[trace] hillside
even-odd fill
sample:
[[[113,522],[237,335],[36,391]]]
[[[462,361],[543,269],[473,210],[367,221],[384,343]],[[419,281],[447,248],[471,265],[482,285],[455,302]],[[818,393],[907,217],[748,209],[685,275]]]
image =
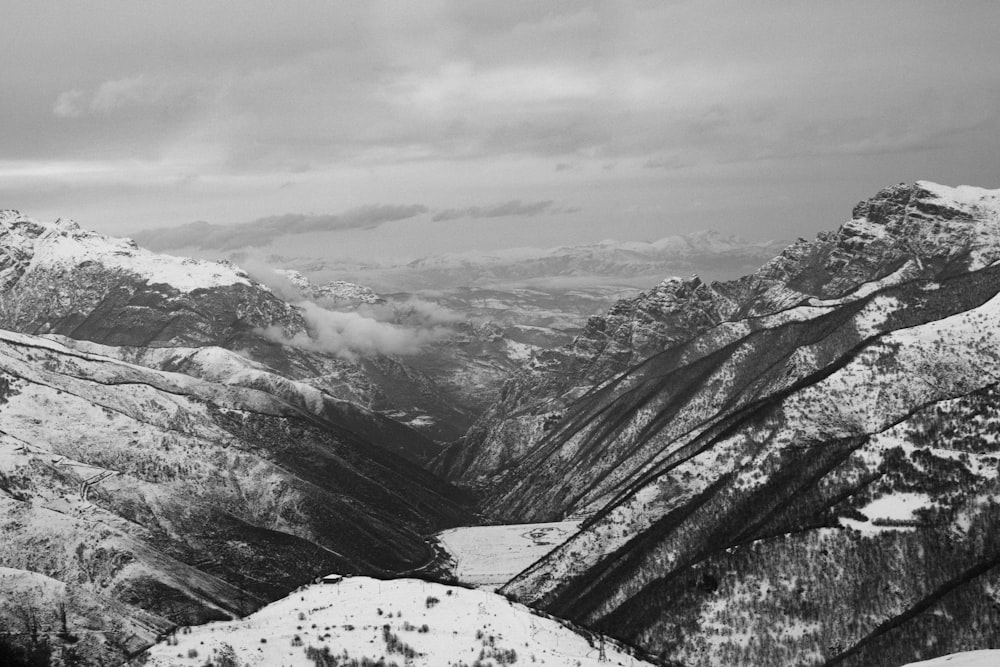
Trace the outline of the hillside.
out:
[[[345,577],[339,583],[311,585],[241,620],[213,623],[176,634],[171,640],[151,648],[147,666],[202,666],[206,660],[221,661],[222,656],[231,656],[239,665],[337,666],[366,665],[440,667],[480,665],[541,664],[570,667],[621,665],[640,667],[653,664],[637,658],[615,643],[538,613],[491,593],[409,579],[385,581],[363,577]]]
[[[486,500],[485,509],[508,520],[553,521],[580,511],[590,516],[580,533],[504,587],[503,593],[636,644],[680,665],[894,665],[997,641],[994,602],[1000,551],[989,528],[997,513],[997,443],[992,434],[1000,366],[999,296],[1000,192],[921,184],[891,188],[855,208],[855,218],[836,232],[792,247],[751,277],[708,288],[721,320],[566,403]]]
[[[602,400],[589,394],[618,390],[601,388],[647,358],[649,373],[665,371],[715,353],[722,359],[751,332],[778,326],[788,319],[815,321],[817,329],[827,326],[820,318],[881,288],[941,278],[983,267],[1000,256],[1000,230],[990,222],[996,215],[996,193],[975,188],[953,189],[926,183],[889,187],[855,207],[853,219],[834,232],[822,233],[813,241],[800,240],[752,274],[734,281],[706,284],[696,277],[666,280],[635,298],[621,301],[602,316],[591,318],[586,328],[570,345],[538,354],[504,385],[500,399],[472,428],[465,439],[443,454],[436,467],[450,478],[467,484],[488,483],[537,444],[562,439],[560,424],[572,424],[571,412],[590,413],[597,407],[580,408],[583,402]],[[632,377],[648,372],[636,370]]]
[[[56,340],[0,331],[0,558],[7,582],[27,587],[42,576],[50,592],[40,597],[27,592],[5,600],[3,623],[24,632],[28,613],[46,633],[57,631],[60,604],[69,610],[71,631],[99,630],[111,655],[135,649],[173,625],[242,615],[331,568],[347,572],[385,574],[407,572],[428,565],[436,553],[425,536],[448,526],[470,522],[459,495],[434,477],[344,426],[341,410],[315,389],[261,373],[253,379],[211,379],[153,369],[64,345]],[[94,606],[104,607],[113,625],[93,619]],[[224,358],[231,353],[217,348],[202,348],[199,353]]]

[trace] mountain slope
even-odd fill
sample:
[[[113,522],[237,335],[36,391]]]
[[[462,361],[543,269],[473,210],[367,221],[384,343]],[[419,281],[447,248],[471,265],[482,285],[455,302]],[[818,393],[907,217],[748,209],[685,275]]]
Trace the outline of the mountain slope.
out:
[[[408,442],[390,449],[422,464],[441,451],[431,438],[452,438],[475,418],[475,402],[445,400],[433,378],[400,358],[371,355],[352,360],[314,345],[293,345],[294,340],[311,341],[319,335],[301,310],[233,265],[157,254],[144,250],[128,239],[117,239],[81,229],[74,221],[40,222],[13,211],[1,211],[0,224],[0,327],[32,334],[56,334],[71,339],[127,349],[135,363],[168,363],[167,370],[179,370],[184,363],[178,358],[202,346],[220,346],[238,353],[225,358],[222,372],[246,375],[265,370],[273,375],[310,384],[328,396],[366,408],[352,410],[349,427],[363,432],[393,430],[385,418],[373,416],[372,411],[413,416],[433,416],[427,421],[441,424],[438,429],[424,428],[425,436],[403,426],[394,430]],[[292,276],[315,297],[349,310],[361,303],[380,303],[378,297],[361,286],[331,285],[316,287],[297,274]],[[162,347],[188,350],[177,354],[151,352]],[[204,371],[214,358],[187,365]]]
[[[358,573],[399,573],[426,566],[436,555],[425,534],[471,520],[454,491],[429,474],[345,428],[335,405],[327,409],[321,392],[302,386],[204,379],[145,367],[63,345],[56,340],[0,331],[0,534],[0,563],[29,577],[39,574],[62,582],[78,593],[108,598],[124,609],[127,633],[141,643],[163,627],[244,613],[331,568]]]
[[[203,665],[207,659],[219,660],[222,655],[232,656],[242,664],[282,665],[409,665],[431,667],[536,663],[569,667],[607,665],[651,666],[617,643],[543,615],[491,593],[409,579],[382,581],[365,577],[345,577],[338,582],[308,586],[242,620],[211,624],[177,636],[175,642],[159,644],[150,650],[148,665]]]
[[[738,280],[707,285],[696,278],[666,281],[633,299],[620,302],[603,317],[595,318],[570,346],[538,355],[526,369],[506,383],[499,401],[473,426],[465,440],[443,454],[436,467],[450,478],[466,483],[487,481],[546,437],[564,418],[574,401],[655,353],[675,349],[679,359],[693,359],[737,341],[749,331],[774,325],[786,310],[793,317],[811,319],[839,306],[839,299],[856,300],[888,285],[947,276],[983,266],[1000,255],[1000,232],[995,224],[997,193],[970,187],[953,189],[926,182],[889,187],[854,208],[854,218],[835,232],[820,234],[815,241],[798,241],[754,273]],[[823,301],[809,311],[809,305],[814,298]]]
[[[712,286],[712,301],[726,318],[573,400],[488,499],[486,509],[509,520],[553,520],[579,511],[592,515],[576,536],[507,584],[505,594],[639,645],[681,665],[892,665],[998,641],[995,609],[1000,548],[990,527],[998,518],[1000,448],[994,435],[1000,370],[1000,268],[1000,192],[920,184],[890,188],[855,209],[854,221],[812,243],[798,243],[750,278]]]

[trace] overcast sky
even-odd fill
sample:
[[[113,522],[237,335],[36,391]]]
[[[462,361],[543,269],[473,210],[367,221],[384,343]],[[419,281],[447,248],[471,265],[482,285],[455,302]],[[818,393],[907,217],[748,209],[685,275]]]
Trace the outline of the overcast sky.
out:
[[[72,217],[88,227],[115,234],[183,225],[208,239],[219,225],[253,222],[252,244],[329,228],[332,255],[394,254],[590,242],[608,237],[641,241],[708,227],[753,238],[809,236],[843,222],[855,202],[888,184],[922,179],[999,188],[1000,4],[991,0],[961,2],[571,1],[238,2],[5,0],[0,32],[0,208],[15,208],[39,218]]]

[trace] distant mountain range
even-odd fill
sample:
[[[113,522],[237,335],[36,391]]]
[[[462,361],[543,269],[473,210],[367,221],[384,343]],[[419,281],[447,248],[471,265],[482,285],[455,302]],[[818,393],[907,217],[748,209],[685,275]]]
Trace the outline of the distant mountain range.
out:
[[[789,244],[785,241],[749,242],[737,236],[705,231],[685,235],[669,236],[653,242],[624,242],[609,240],[596,244],[566,246],[546,249],[527,247],[488,252],[455,253],[429,257],[397,264],[326,262],[303,258],[272,258],[271,262],[302,270],[325,280],[339,279],[369,285],[380,291],[401,291],[450,290],[462,287],[472,288],[526,286],[565,290],[575,288],[626,284],[644,286],[671,275],[688,275],[694,271],[714,279],[732,278],[754,270]],[[232,258],[238,262],[243,256],[235,253]]]

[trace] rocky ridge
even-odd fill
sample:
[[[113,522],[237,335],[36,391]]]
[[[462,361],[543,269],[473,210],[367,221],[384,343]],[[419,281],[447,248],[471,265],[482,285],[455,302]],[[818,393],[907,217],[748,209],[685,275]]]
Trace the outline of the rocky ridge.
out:
[[[451,480],[483,486],[547,435],[575,400],[653,354],[684,343],[715,327],[757,326],[754,319],[818,299],[858,298],[867,292],[851,293],[867,283],[866,291],[896,282],[938,276],[981,266],[997,253],[999,232],[981,220],[996,214],[996,192],[969,187],[949,188],[928,182],[888,187],[855,207],[852,219],[835,232],[821,233],[814,241],[798,240],[755,272],[738,280],[705,284],[697,277],[669,279],[634,298],[620,301],[604,315],[591,318],[584,330],[570,345],[538,354],[523,371],[509,380],[501,391],[501,398],[470,430],[466,438],[445,451],[435,468]]]
[[[1000,292],[1000,191],[918,184],[888,188],[855,208],[853,219],[835,232],[795,244],[759,271],[741,280],[711,285],[711,304],[722,320],[571,399],[492,492],[484,508],[508,520],[553,520],[582,512],[590,517],[576,536],[507,584],[505,594],[643,647],[671,665],[895,665],[995,642],[1000,549],[991,530],[1000,502],[996,429]]]

